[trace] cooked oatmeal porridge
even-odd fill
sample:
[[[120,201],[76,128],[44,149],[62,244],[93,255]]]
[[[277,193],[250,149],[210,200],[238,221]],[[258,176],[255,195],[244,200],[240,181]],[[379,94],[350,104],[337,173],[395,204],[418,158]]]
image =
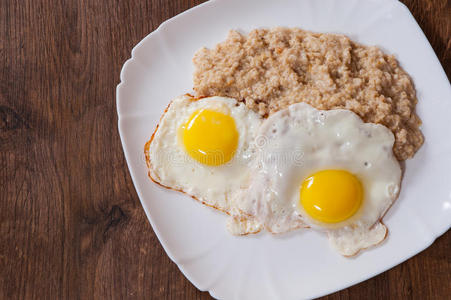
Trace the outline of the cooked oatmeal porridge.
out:
[[[413,156],[423,143],[423,137],[419,128],[421,121],[415,112],[416,98],[414,86],[409,76],[399,65],[394,56],[385,54],[379,48],[364,46],[354,42],[344,35],[314,33],[294,28],[255,29],[246,36],[231,30],[226,40],[212,49],[203,48],[197,51],[193,59],[195,70],[193,77],[195,95],[201,97],[218,95],[232,97],[244,102],[250,108],[264,116],[267,116],[294,103],[305,102],[319,109],[345,108],[357,113],[365,122],[380,123],[391,129],[395,136],[394,152],[398,160],[404,160]]]

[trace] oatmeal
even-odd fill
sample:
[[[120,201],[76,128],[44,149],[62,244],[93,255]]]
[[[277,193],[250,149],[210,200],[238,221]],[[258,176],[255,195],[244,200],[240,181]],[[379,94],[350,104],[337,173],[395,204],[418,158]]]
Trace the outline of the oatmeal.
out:
[[[360,45],[341,35],[313,33],[299,29],[276,28],[254,30],[246,36],[232,30],[225,41],[219,44],[213,49],[201,48],[195,55],[193,59],[195,70],[193,78],[196,96],[201,97],[218,95],[232,97],[244,102],[250,108],[264,116],[269,115],[294,103],[305,102],[319,109],[328,109],[341,108],[348,109],[358,114],[365,122],[380,123],[391,129],[395,136],[394,153],[399,160],[404,160],[413,156],[423,142],[423,137],[419,128],[421,121],[415,112],[416,98],[414,86],[409,76],[398,64],[394,56],[384,54],[379,48]]]

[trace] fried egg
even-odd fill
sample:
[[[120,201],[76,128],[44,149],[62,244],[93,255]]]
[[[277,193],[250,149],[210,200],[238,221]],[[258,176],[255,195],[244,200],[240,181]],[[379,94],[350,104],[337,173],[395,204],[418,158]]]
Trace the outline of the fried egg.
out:
[[[259,225],[250,218],[236,211],[236,205],[232,200],[237,198],[233,195],[239,192],[250,184],[250,164],[254,156],[255,148],[253,144],[257,130],[262,120],[259,115],[234,99],[221,97],[213,97],[196,99],[188,95],[184,95],[173,100],[163,115],[151,139],[145,146],[145,154],[150,178],[164,187],[183,192],[207,205],[235,216],[229,220],[228,228],[236,234],[243,234],[259,231]]]
[[[388,229],[381,223],[381,219],[398,195],[401,178],[401,168],[392,151],[394,137],[391,131],[383,125],[365,123],[353,112],[341,109],[326,111],[318,110],[305,103],[296,103],[272,115],[261,124],[256,137],[256,157],[253,164],[253,179],[248,189],[237,194],[240,211],[255,217],[269,232],[280,233],[303,227],[310,227],[327,232],[331,244],[341,255],[350,256],[355,254],[360,250],[377,244],[384,240]]]

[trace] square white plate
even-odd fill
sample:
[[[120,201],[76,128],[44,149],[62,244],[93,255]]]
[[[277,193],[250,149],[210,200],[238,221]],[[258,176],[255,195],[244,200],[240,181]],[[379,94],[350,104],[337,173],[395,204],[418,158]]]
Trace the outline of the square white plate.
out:
[[[208,290],[214,297],[224,299],[297,299],[317,297],[345,288],[376,275],[402,262],[426,248],[440,235],[449,229],[451,222],[451,139],[449,120],[451,113],[451,88],[448,80],[425,36],[406,7],[395,0],[287,0],[280,1],[262,0],[213,0],[183,13],[167,21],[141,41],[132,51],[132,58],[125,63],[117,90],[117,107],[119,118],[119,129],[126,159],[138,194],[152,226],[168,255],[192,283],[201,290]],[[278,236],[265,233],[244,237],[231,236],[225,229],[226,216],[204,206],[184,195],[161,188],[148,179],[143,152],[144,144],[150,137],[163,111],[171,99],[192,90],[192,58],[195,51],[202,46],[211,47],[225,39],[229,28],[248,32],[256,27],[293,26],[319,32],[342,33],[363,44],[379,46],[387,52],[396,55],[401,65],[412,77],[416,86],[418,99],[417,112],[423,121],[424,145],[412,160],[407,161],[402,191],[399,198],[383,219],[391,233],[381,246],[370,249],[351,259],[336,254],[329,246],[325,235],[312,231],[298,231]]]

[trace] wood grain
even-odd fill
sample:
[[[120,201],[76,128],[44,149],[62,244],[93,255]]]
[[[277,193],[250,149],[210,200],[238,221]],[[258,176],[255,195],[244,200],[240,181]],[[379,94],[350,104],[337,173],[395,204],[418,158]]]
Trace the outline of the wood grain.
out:
[[[210,299],[208,293],[198,291],[189,283],[165,254],[146,218],[130,178],[122,151],[118,134],[115,101],[115,88],[119,81],[119,73],[133,46],[165,20],[201,2],[185,0],[86,1],[27,0],[17,1],[0,0],[0,280],[0,299]],[[326,297],[330,299],[393,298],[438,299],[449,298],[451,294],[451,232],[447,232],[425,251],[404,263],[370,280]],[[449,77],[451,73],[451,1],[405,0],[431,43]]]

